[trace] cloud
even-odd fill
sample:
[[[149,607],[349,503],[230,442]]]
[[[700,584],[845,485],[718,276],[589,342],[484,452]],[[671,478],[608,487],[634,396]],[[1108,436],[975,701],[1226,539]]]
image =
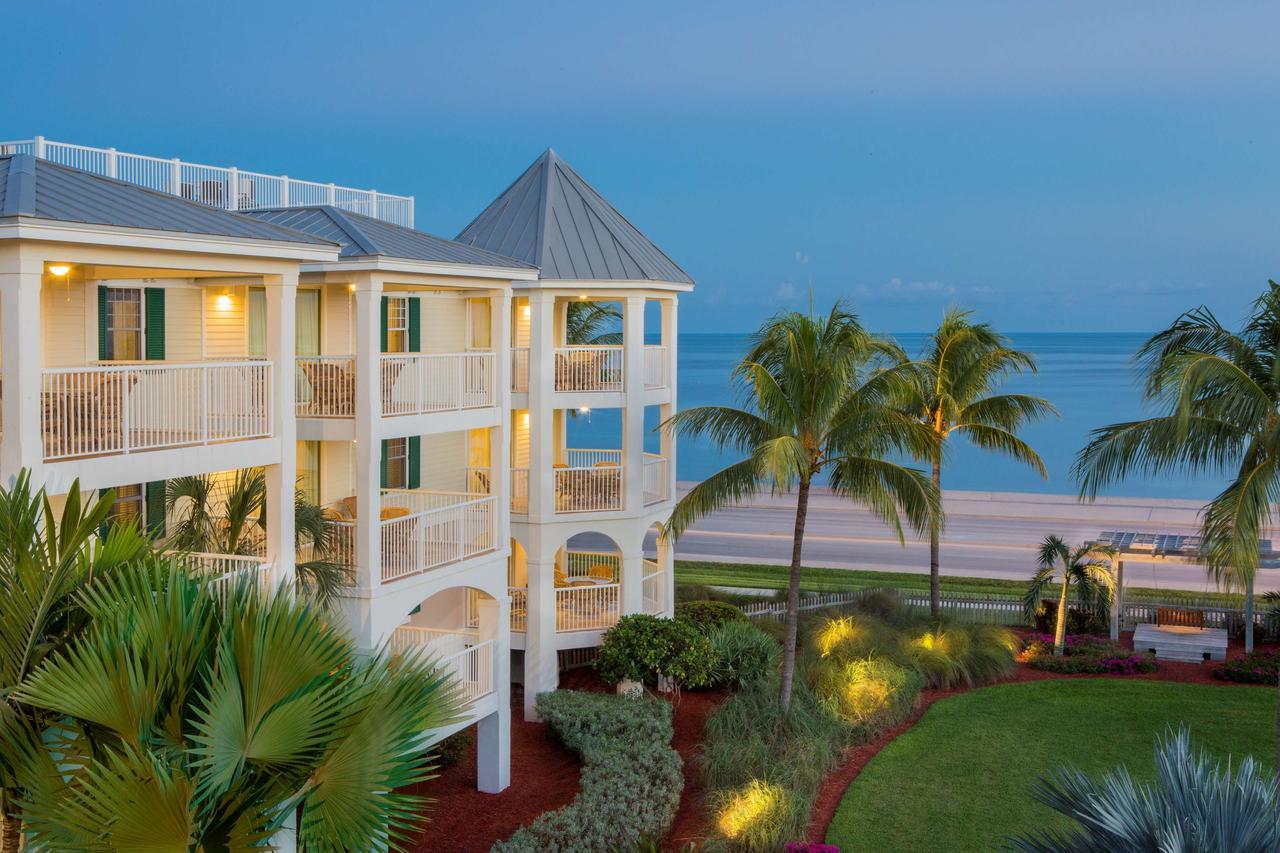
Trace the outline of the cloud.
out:
[[[779,302],[785,302],[794,301],[797,297],[797,289],[794,283],[790,282],[783,282],[778,285],[773,296],[774,301]]]
[[[956,294],[956,288],[952,285],[938,281],[918,281],[904,282],[901,278],[895,277],[880,286],[879,290],[882,295],[889,297],[928,296],[932,295],[949,296]]]
[[[795,251],[795,259],[799,264],[803,265],[808,263],[810,259],[809,255],[804,254],[799,251]]]

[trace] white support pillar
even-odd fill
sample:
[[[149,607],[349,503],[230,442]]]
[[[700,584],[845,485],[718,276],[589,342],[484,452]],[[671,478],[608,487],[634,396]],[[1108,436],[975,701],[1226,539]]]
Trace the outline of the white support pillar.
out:
[[[643,547],[643,533],[642,531],[639,545],[623,549],[621,569],[621,615],[629,615],[643,612],[643,582],[644,570]]]
[[[273,580],[276,584],[293,582],[296,553],[295,545],[296,437],[295,407],[293,394],[296,350],[295,327],[298,273],[296,267],[281,275],[264,276],[267,311],[267,357],[272,365],[274,379],[268,402],[271,412],[271,420],[280,446],[278,462],[266,468],[266,492],[267,552],[274,565]]]
[[[555,402],[554,352],[555,339],[554,324],[555,301],[553,294],[533,291],[530,295],[530,343],[528,408],[529,416],[529,479],[528,516],[531,523],[554,518],[554,476],[553,417]]]
[[[497,710],[479,721],[477,727],[477,789],[487,793],[497,793],[510,786],[511,715],[509,697],[510,671],[510,620],[509,599],[504,586],[500,599],[482,595],[478,600],[480,642],[494,640],[494,665],[492,669],[493,687],[499,698]]]
[[[558,658],[555,639],[556,605],[556,591],[554,583],[555,546],[543,546],[536,534],[527,551],[527,596],[523,686],[524,690],[524,718],[533,722],[538,719],[535,708],[537,693],[555,690],[558,685]]]
[[[355,561],[357,568],[356,586],[360,595],[372,597],[380,586],[381,571],[380,534],[381,474],[381,422],[381,312],[382,280],[376,276],[362,274],[355,284],[355,383],[356,399],[354,431],[355,487],[357,510],[355,525]],[[377,642],[379,637],[365,638],[356,633],[362,642]]]
[[[44,262],[30,251],[15,246],[0,254],[0,359],[3,365],[3,437],[0,443],[0,474],[6,483],[23,468],[38,469],[44,461],[40,420],[42,349],[40,310]]]
[[[490,343],[495,356],[495,399],[500,415],[498,427],[490,431],[489,443],[490,491],[497,499],[495,526],[496,542],[501,549],[508,548],[510,541],[510,516],[511,496],[510,473],[511,447],[511,332],[511,297],[509,289],[493,293],[490,299]]]
[[[661,301],[661,335],[662,343],[667,350],[669,402],[662,410],[661,415],[663,422],[677,412],[678,318],[678,301],[675,295]],[[661,439],[661,454],[666,459],[668,483],[667,493],[670,500],[676,500],[676,441],[674,436],[663,431]]]
[[[644,401],[644,311],[646,299],[642,296],[627,296],[624,307],[624,385],[625,407],[623,418],[623,486],[625,497],[623,505],[628,514],[635,515],[643,511],[643,479],[645,412]]]

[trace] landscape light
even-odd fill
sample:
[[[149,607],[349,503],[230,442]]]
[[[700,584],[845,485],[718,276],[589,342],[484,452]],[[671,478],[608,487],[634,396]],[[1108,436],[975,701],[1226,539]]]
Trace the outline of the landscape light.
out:
[[[783,802],[785,795],[779,786],[770,784],[754,778],[745,788],[734,795],[721,811],[717,819],[718,828],[728,838],[732,839],[738,837],[755,823],[778,808]]]

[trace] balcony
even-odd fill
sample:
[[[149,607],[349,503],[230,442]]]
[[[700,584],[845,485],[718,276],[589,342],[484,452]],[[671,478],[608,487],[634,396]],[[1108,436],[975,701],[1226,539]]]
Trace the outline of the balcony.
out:
[[[512,348],[512,392],[527,392],[529,380],[529,363],[530,351],[528,347]]]
[[[642,593],[644,612],[650,614],[663,614],[666,609],[666,587],[664,574],[658,563],[654,560],[644,559],[643,564]]]
[[[581,346],[558,347],[554,349],[555,379],[555,390],[561,392],[620,392],[624,390],[624,347],[608,345],[579,345]]]
[[[491,352],[469,352],[465,353],[382,355],[380,359],[380,412],[385,417],[416,415],[489,407],[496,404],[494,376],[495,355]],[[356,402],[355,359],[351,356],[307,356],[296,358],[296,416],[304,418],[354,418]]]
[[[615,625],[621,612],[621,556],[615,552],[581,551],[565,551],[564,571],[557,565],[555,575],[556,633],[603,630]],[[642,593],[644,613],[660,614],[666,611],[665,576],[657,562],[645,559],[643,563]],[[511,597],[511,630],[517,632],[527,631],[527,587],[513,586],[508,589]]]
[[[387,646],[393,654],[402,654],[418,650],[435,662],[435,667],[449,675],[467,704],[471,705],[494,691],[494,672],[496,668],[496,643],[492,640],[479,641],[478,631],[451,631],[405,625],[394,629]]]
[[[567,449],[563,452],[564,461],[554,464],[555,513],[575,513],[623,510],[625,506],[623,455],[621,450]],[[668,500],[670,495],[667,459],[661,455],[645,453],[642,467],[643,503],[647,506]],[[529,503],[529,468],[512,468],[511,473],[511,513],[527,515]]]
[[[496,550],[496,498],[486,494],[398,489],[382,490],[380,511],[381,549],[380,581],[388,583],[443,567]],[[356,498],[346,498],[333,508],[337,560],[355,572],[355,520],[358,511]]]
[[[670,352],[666,346],[656,345],[645,345],[644,350],[644,383],[646,390],[656,390],[669,387],[670,365]]]
[[[210,553],[185,552],[176,555],[201,574],[210,577],[215,585],[234,584],[245,578],[264,586],[268,583],[272,567],[272,563],[263,557]]]
[[[41,413],[44,459],[52,461],[249,440],[271,437],[272,364],[258,359],[185,363],[147,361],[42,370]]]
[[[227,210],[244,210],[253,208],[328,205],[408,227],[413,227],[415,198],[347,187],[239,170],[235,167],[220,167],[121,152],[113,148],[100,148],[35,138],[0,143],[0,154],[24,153],[55,162]]]

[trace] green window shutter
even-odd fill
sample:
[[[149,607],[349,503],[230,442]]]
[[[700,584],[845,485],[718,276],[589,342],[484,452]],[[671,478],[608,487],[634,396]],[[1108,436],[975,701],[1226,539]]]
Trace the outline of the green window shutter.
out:
[[[380,309],[381,315],[381,352],[386,353],[388,349],[389,302],[389,297],[383,296],[381,299],[381,305]]]
[[[146,529],[153,539],[158,539],[164,537],[166,530],[166,504],[165,500],[166,480],[146,482],[145,487],[145,513]]]
[[[380,478],[380,483],[382,488],[388,488],[388,441],[384,439],[381,443]]]
[[[145,358],[149,360],[165,360],[165,291],[161,288],[144,288]]]
[[[421,436],[414,435],[407,438],[407,488],[415,489],[420,487],[420,462]]]
[[[107,288],[103,285],[97,285],[97,294],[98,315],[97,319],[98,331],[98,360],[107,360]]]
[[[420,313],[421,301],[416,298],[409,298],[408,303],[407,319],[408,329],[408,351],[416,353],[421,351],[421,343],[420,339],[421,331]]]

